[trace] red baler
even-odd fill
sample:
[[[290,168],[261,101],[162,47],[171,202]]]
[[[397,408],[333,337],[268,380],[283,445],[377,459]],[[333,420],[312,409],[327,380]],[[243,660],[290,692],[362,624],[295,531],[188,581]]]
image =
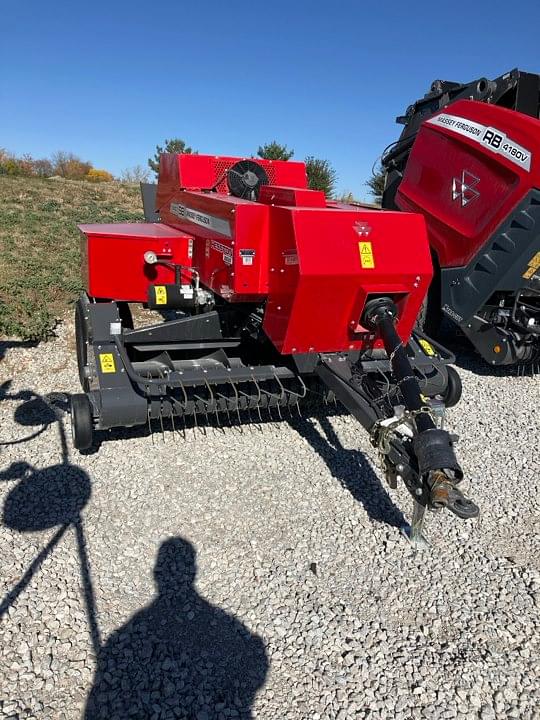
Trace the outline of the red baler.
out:
[[[95,429],[168,422],[174,431],[188,416],[205,423],[279,416],[286,410],[299,410],[307,398],[317,396],[339,400],[365,427],[381,454],[386,474],[391,484],[402,478],[420,510],[445,506],[461,517],[475,517],[478,508],[457,488],[462,474],[454,453],[452,436],[437,426],[436,414],[459,399],[460,385],[450,354],[423,334],[411,332],[433,275],[424,220],[419,214],[381,211],[332,203],[321,192],[308,189],[304,163],[193,155],[162,155],[156,201],[161,223],[82,226],[88,292],[78,301],[76,311],[78,362],[84,393],[73,397],[72,418],[74,444],[81,449],[91,445]],[[129,304],[136,302],[161,312],[164,320],[145,327],[133,327]]]

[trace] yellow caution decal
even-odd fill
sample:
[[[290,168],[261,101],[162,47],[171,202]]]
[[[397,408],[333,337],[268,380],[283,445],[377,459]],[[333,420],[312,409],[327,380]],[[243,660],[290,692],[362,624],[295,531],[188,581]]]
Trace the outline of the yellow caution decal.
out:
[[[540,267],[540,252],[537,252],[531,259],[528,264],[528,268],[525,271],[522,276],[525,279],[530,279],[536,272]]]
[[[427,356],[435,356],[436,354],[435,350],[433,347],[427,340],[423,339],[419,339],[419,343]]]
[[[167,290],[166,286],[155,286],[155,296],[157,305],[167,305]]]
[[[361,265],[363,269],[374,269],[375,265],[372,246],[372,243],[368,241],[360,241],[359,244],[359,249]]]
[[[116,371],[114,355],[111,353],[100,353],[99,356],[101,371],[103,374],[110,373],[115,373]]]

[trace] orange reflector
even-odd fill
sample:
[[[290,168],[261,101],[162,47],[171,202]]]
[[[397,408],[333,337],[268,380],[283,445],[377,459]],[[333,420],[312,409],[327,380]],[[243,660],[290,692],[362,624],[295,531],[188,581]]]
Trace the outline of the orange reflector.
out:
[[[502,348],[501,347],[500,345],[495,345],[493,348],[494,353],[498,354],[500,353]]]

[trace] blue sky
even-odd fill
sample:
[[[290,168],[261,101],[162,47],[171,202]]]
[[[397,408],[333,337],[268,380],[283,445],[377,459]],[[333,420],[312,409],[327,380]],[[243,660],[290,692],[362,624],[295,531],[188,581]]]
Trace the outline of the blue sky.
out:
[[[339,175],[339,190],[349,190],[359,197],[368,197],[365,182],[378,155],[400,130],[393,120],[411,102],[425,93],[434,78],[465,81],[481,76],[496,76],[514,67],[540,73],[540,1],[525,0],[512,4],[494,1],[412,2],[295,1],[247,2],[204,0],[199,2],[118,0],[85,2],[0,0],[3,33],[0,48],[0,148],[44,157],[59,149],[71,151],[114,173],[145,161],[166,137],[180,136],[200,152],[251,156],[261,143],[274,139],[294,147],[296,160],[311,154],[331,160]]]

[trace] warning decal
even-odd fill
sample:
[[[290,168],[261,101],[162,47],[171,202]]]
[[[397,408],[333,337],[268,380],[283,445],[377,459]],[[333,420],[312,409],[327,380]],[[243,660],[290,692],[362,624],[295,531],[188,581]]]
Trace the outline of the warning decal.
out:
[[[156,304],[159,305],[163,305],[167,304],[167,291],[166,286],[155,286],[155,290]]]
[[[538,252],[529,260],[528,267],[522,276],[525,279],[531,279],[540,268],[540,252]]]
[[[112,353],[100,353],[99,356],[101,371],[103,374],[110,373],[114,373],[116,372],[114,356]]]
[[[372,247],[372,243],[368,241],[362,241],[358,243],[359,247],[361,265],[363,269],[374,269],[375,265]]]
[[[256,253],[254,249],[240,249],[239,252],[240,256],[242,259],[242,265],[253,265],[254,258]]]
[[[419,342],[426,355],[430,356],[434,356],[436,354],[434,349],[432,345],[427,340],[420,338]]]

